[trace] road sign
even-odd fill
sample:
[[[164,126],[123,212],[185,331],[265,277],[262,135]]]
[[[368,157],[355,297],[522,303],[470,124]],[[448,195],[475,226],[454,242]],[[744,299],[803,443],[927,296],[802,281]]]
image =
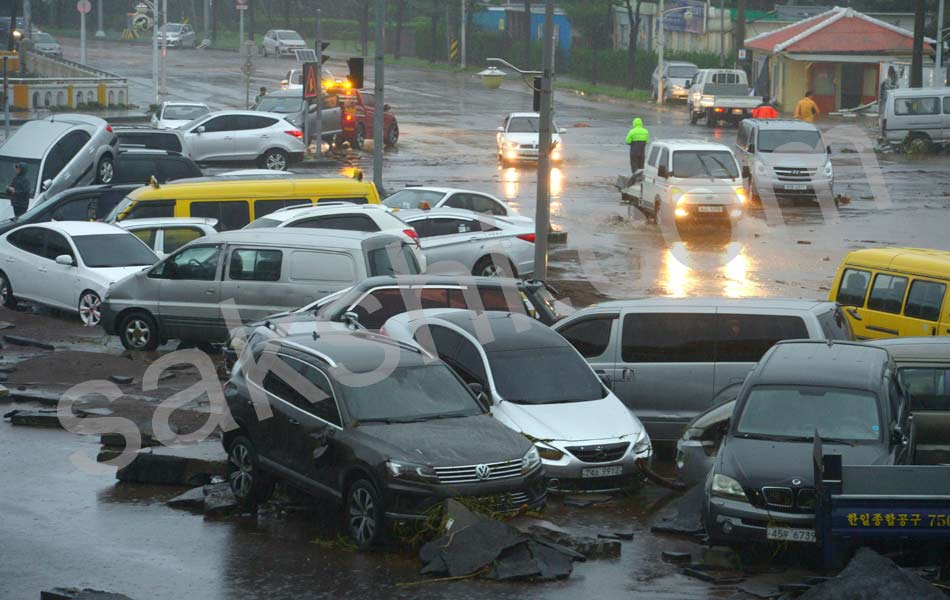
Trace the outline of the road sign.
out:
[[[246,10],[248,7],[248,0],[236,0],[236,9],[239,10]]]
[[[76,7],[77,11],[82,14],[88,14],[92,9],[92,5],[90,0],[78,0]]]
[[[320,94],[320,87],[316,72],[317,67],[317,63],[313,62],[308,62],[303,64],[303,97],[307,100],[318,99]]]

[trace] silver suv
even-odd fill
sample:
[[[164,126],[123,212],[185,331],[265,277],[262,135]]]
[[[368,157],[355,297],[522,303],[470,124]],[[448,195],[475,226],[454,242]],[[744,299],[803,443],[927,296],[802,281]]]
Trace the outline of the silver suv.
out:
[[[285,171],[290,163],[302,161],[304,152],[303,133],[299,128],[287,120],[283,114],[249,111],[229,110],[210,113],[180,127],[190,158],[199,163],[248,161],[257,163],[260,167],[278,171]]]
[[[815,125],[800,120],[768,119],[746,119],[741,122],[738,130],[736,144],[736,156],[740,164],[749,168],[750,176],[746,182],[749,195],[753,200],[772,199],[810,200],[833,199],[834,173],[830,158],[830,146],[826,145],[820,131]]]
[[[118,281],[104,296],[101,324],[109,335],[118,335],[125,348],[133,350],[152,350],[169,339],[199,342],[226,342],[229,330],[221,305],[231,305],[241,322],[257,321],[271,314],[303,305],[317,297],[344,289],[369,276],[415,274],[419,271],[410,242],[388,234],[345,231],[295,231],[291,229],[268,229],[262,232],[251,230],[234,231],[199,238],[152,267]]]
[[[552,326],[585,357],[595,370],[610,378],[613,392],[643,421],[651,439],[671,441],[679,437],[685,424],[694,416],[712,405],[734,398],[745,377],[764,353],[778,341],[790,339],[821,339],[852,340],[853,336],[848,321],[836,303],[804,300],[691,298],[687,299],[657,298],[608,302],[587,307]]]

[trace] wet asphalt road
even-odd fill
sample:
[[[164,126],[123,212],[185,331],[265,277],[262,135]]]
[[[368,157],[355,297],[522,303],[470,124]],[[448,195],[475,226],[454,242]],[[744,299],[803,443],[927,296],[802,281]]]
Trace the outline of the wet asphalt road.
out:
[[[570,580],[552,584],[440,583],[406,587],[399,584],[418,581],[418,562],[411,556],[389,553],[362,554],[311,542],[328,536],[310,518],[299,517],[212,521],[162,505],[179,491],[166,488],[115,485],[114,474],[92,475],[76,470],[67,458],[76,450],[93,456],[99,444],[64,432],[2,426],[0,437],[0,598],[35,598],[40,590],[58,585],[87,586],[125,593],[137,599],[196,598],[418,597],[503,598],[681,598],[731,595],[684,576],[659,559],[662,549],[699,551],[689,542],[650,534],[649,526],[669,494],[653,486],[604,507],[567,510],[555,503],[547,511],[550,519],[573,530],[594,534],[612,527],[634,528],[636,539],[624,542],[621,558],[578,564]],[[873,123],[835,121],[821,124],[832,135],[839,192],[852,200],[838,210],[809,207],[787,208],[778,216],[756,211],[746,217],[732,235],[676,240],[621,203],[612,181],[628,170],[627,152],[622,140],[632,115],[642,116],[655,138],[707,138],[731,143],[735,130],[690,127],[680,105],[664,110],[601,102],[557,91],[556,120],[565,128],[565,164],[554,176],[554,224],[569,233],[567,246],[553,250],[551,264],[559,280],[588,282],[608,298],[650,295],[695,295],[824,297],[839,259],[853,247],[900,244],[945,248],[950,170],[944,157],[911,160],[890,156],[876,156],[885,186],[870,186],[862,160],[870,157],[849,152],[862,132],[873,135]],[[494,159],[494,129],[508,112],[530,109],[530,92],[518,82],[508,81],[501,90],[486,91],[474,76],[390,66],[386,98],[399,118],[402,134],[399,149],[385,154],[385,188],[391,191],[411,183],[465,187],[495,193],[529,216],[534,212],[535,171],[531,167],[500,169]],[[244,96],[237,53],[185,50],[169,52],[169,99],[204,100],[217,107],[240,107]],[[143,107],[150,102],[150,59],[148,47],[90,43],[89,58],[94,65],[130,78],[132,100]],[[274,87],[294,61],[257,58],[252,87]],[[372,170],[370,154],[352,154],[343,165]],[[79,56],[75,44],[64,39],[68,59]],[[345,69],[335,60],[330,69],[342,74]]]

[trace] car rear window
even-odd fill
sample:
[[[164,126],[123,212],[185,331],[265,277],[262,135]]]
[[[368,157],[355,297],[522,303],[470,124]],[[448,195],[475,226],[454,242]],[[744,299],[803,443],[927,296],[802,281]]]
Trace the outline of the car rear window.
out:
[[[841,308],[836,308],[824,312],[818,315],[818,320],[825,338],[831,340],[839,340],[852,341],[854,338],[853,331],[847,318]]]
[[[623,361],[629,363],[678,363],[713,362],[715,358],[716,316],[710,313],[639,313],[625,315],[623,325],[621,353]]]
[[[387,247],[371,250],[368,254],[368,258],[370,270],[369,276],[411,275],[420,273],[420,268],[412,251],[408,244],[402,244],[397,246],[393,244]]]

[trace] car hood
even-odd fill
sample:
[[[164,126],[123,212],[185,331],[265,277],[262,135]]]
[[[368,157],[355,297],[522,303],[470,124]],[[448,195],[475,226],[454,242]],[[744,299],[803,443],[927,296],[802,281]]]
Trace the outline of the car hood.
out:
[[[765,165],[773,167],[778,166],[794,168],[821,168],[828,162],[828,156],[823,153],[804,153],[782,152],[763,152],[756,154],[756,159]]]
[[[505,141],[521,144],[533,144],[537,145],[539,142],[539,133],[506,133],[504,136]],[[552,141],[560,141],[560,136],[556,132],[552,132]]]
[[[383,454],[393,459],[421,463],[433,466],[455,466],[508,461],[522,458],[532,446],[525,437],[512,431],[488,415],[400,424],[363,424],[351,430]]]
[[[165,129],[177,129],[182,126],[190,122],[190,120],[164,119],[158,121],[160,128]]]
[[[513,429],[539,440],[566,441],[582,441],[624,438],[634,442],[641,434],[643,427],[639,420],[613,395],[600,400],[539,405],[529,405],[506,402],[493,408],[493,412],[498,419]]]
[[[127,267],[118,267],[98,268],[90,269],[93,271],[104,280],[108,282],[117,282],[128,276],[139,272],[148,267],[144,266],[131,266]]]
[[[812,441],[794,442],[781,442],[730,437],[722,446],[717,461],[716,472],[735,478],[745,487],[759,488],[764,485],[786,483],[792,479],[801,479],[805,485],[813,485],[813,445]],[[851,445],[825,443],[822,447],[824,454],[841,454],[843,465],[876,465],[890,463],[890,456],[886,447],[880,443]]]

